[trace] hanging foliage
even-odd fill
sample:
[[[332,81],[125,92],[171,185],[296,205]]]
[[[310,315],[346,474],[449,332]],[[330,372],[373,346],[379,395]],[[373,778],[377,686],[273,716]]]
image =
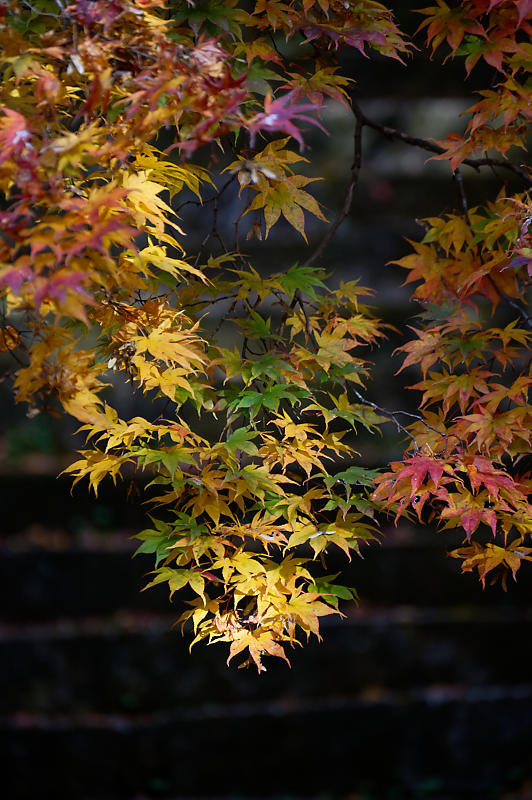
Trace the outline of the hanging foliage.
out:
[[[168,583],[170,597],[186,586],[189,595],[179,620],[192,626],[195,639],[229,643],[229,660],[240,654],[262,671],[264,654],[284,658],[302,634],[319,636],[319,620],[356,594],[328,575],[324,554],[337,548],[347,556],[380,535],[375,512],[387,511],[464,530],[465,544],[453,553],[466,570],[505,578],[532,557],[530,483],[526,463],[532,428],[529,292],[532,276],[530,169],[524,164],[530,121],[532,5],[524,0],[469,0],[422,9],[416,46],[463,61],[466,75],[484,60],[496,75],[470,108],[466,132],[439,142],[417,139],[368,119],[353,100],[351,79],[340,72],[339,57],[346,49],[407,62],[414,46],[398,29],[391,9],[371,0],[204,0],[181,2],[158,0],[1,0],[0,41],[3,52],[0,109],[0,298],[0,351],[11,354],[15,399],[29,404],[30,413],[63,411],[80,421],[88,443],[67,472],[97,492],[101,481],[141,473],[152,510],[150,527],[138,534],[140,552],[154,554],[155,567],[147,586]],[[362,132],[367,126],[448,162],[458,181],[461,167],[502,167],[521,182],[522,192],[510,197],[505,189],[481,206],[468,209],[464,195],[461,212],[425,220],[425,235],[400,262],[423,310],[403,350],[405,366],[420,365],[420,414],[405,416],[377,407],[365,396],[373,349],[387,331],[364,301],[371,292],[354,281],[328,289],[324,248],[349,210],[362,160]],[[325,128],[319,112],[331,97],[353,110],[355,157],[342,213],[330,224],[313,193],[305,147],[306,131]],[[304,238],[309,218],[321,219],[326,237],[302,264],[279,263],[266,274],[245,255],[239,230],[263,240],[282,218]],[[404,456],[381,474],[354,461],[354,434],[362,427],[375,434],[391,420],[407,435]],[[155,412],[147,417],[121,418],[105,391],[111,377],[152,399]],[[188,252],[177,209],[190,201],[213,226],[199,252]],[[233,243],[224,242],[217,228],[218,208],[233,185],[241,190]],[[205,167],[205,151],[233,153],[223,174]],[[494,317],[503,306],[512,318],[500,328]]]

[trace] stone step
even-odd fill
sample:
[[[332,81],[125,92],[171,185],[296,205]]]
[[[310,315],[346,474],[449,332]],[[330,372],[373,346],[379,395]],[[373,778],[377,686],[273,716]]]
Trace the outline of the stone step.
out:
[[[0,532],[3,537],[22,531],[35,524],[50,528],[60,527],[66,531],[75,533],[88,527],[103,530],[122,528],[141,529],[146,521],[146,515],[137,499],[128,501],[127,494],[127,485],[120,484],[115,488],[111,481],[105,481],[100,485],[97,498],[89,491],[86,484],[72,488],[72,478],[65,476],[59,477],[44,474],[30,475],[13,473],[0,475],[0,488],[2,504],[2,518],[0,522]]]
[[[145,559],[132,560],[130,553],[117,550],[105,552],[86,551],[3,553],[0,559],[0,605],[3,619],[7,621],[42,620],[63,616],[76,617],[107,614],[123,608],[168,611],[168,593],[163,591],[139,593],[146,580],[144,576],[153,566]]]
[[[133,545],[125,534],[121,536],[109,534],[101,537],[101,548],[70,546],[53,550],[43,548],[19,549],[9,546],[0,549],[0,619],[7,621],[42,621],[60,617],[70,618],[110,614],[125,609],[169,613],[168,591],[162,585],[141,593],[153,564],[153,558],[142,555],[132,559]],[[364,548],[364,559],[356,557],[349,564],[341,554],[331,553],[327,563],[329,573],[342,572],[342,580],[356,588],[362,602],[386,606],[407,605],[422,605],[438,607],[468,605],[512,607],[532,605],[531,587],[526,574],[532,567],[526,563],[516,584],[510,581],[507,594],[498,585],[482,589],[477,578],[472,575],[462,575],[457,561],[446,556],[444,535],[432,534],[431,544],[408,543]]]
[[[202,795],[300,797],[357,797],[365,791],[368,797],[400,799],[438,797],[497,800],[531,774],[530,739],[532,735],[532,684],[510,687],[454,688],[428,688],[405,695],[389,692],[372,699],[349,699],[330,693],[310,702],[279,699],[272,702],[206,705],[185,711],[136,716],[87,714],[43,716],[19,715],[0,719],[0,750],[3,759],[2,782],[5,797],[23,799],[67,797],[71,800],[108,800],[112,798]]]
[[[62,620],[40,625],[0,625],[0,683],[10,688],[0,698],[0,713],[7,714],[18,711],[41,713],[84,711],[111,713],[179,710],[204,703],[255,701],[274,697],[285,702],[319,700],[327,689],[328,680],[334,683],[334,691],[349,699],[356,696],[377,697],[389,691],[408,693],[427,685],[478,687],[496,684],[510,689],[516,680],[516,665],[526,663],[532,610],[450,608],[437,609],[402,607],[391,609],[351,609],[347,619],[325,618],[322,623],[323,642],[312,639],[302,648],[290,649],[291,670],[280,659],[266,658],[267,673],[258,678],[255,670],[238,670],[235,664],[226,667],[227,644],[210,647],[199,643],[189,654],[190,634],[183,638],[172,625],[175,617],[125,614],[105,619]]]

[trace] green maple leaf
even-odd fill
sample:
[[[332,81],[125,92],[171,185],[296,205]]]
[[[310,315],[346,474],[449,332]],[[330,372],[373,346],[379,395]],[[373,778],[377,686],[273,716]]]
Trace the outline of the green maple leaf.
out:
[[[255,455],[258,451],[256,446],[253,441],[257,434],[247,428],[241,428],[236,430],[227,437],[225,444],[229,450],[233,453],[237,450],[241,450],[250,455]]]
[[[273,276],[276,282],[289,297],[292,297],[297,290],[305,293],[314,299],[316,298],[315,288],[321,288],[326,290],[326,286],[323,282],[324,272],[317,268],[301,266],[294,264],[284,274],[280,274]]]

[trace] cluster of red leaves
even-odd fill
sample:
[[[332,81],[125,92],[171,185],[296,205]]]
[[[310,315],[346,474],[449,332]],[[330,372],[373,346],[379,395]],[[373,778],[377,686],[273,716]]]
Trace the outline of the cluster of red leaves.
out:
[[[465,530],[469,543],[452,554],[462,559],[465,572],[477,568],[483,582],[490,571],[505,584],[509,570],[515,576],[521,559],[528,560],[527,542],[532,526],[531,483],[527,456],[530,452],[532,424],[530,342],[532,338],[531,321],[526,307],[529,288],[528,228],[529,200],[525,194],[509,198],[503,196],[484,207],[425,221],[427,233],[421,242],[414,244],[415,252],[396,262],[408,271],[407,282],[417,281],[414,296],[427,305],[422,327],[412,328],[417,337],[399,348],[406,356],[400,371],[419,366],[424,378],[410,387],[421,392],[422,418],[409,428],[413,450],[405,460],[391,465],[392,471],[380,477],[376,497],[396,506],[398,514],[411,508],[421,521],[423,508],[431,507],[427,519],[439,519],[446,526]],[[483,526],[489,530],[493,541],[470,541],[474,532],[481,534]],[[494,324],[493,315],[502,319],[518,315],[502,327]]]
[[[463,3],[451,4],[438,0],[438,5],[426,8],[420,12],[426,16],[419,29],[426,29],[427,42],[434,53],[444,42],[449,46],[452,56],[464,56],[467,76],[481,60],[498,72],[494,87],[480,92],[482,99],[468,109],[471,117],[464,135],[452,134],[444,141],[438,142],[443,148],[443,153],[434,158],[448,160],[453,171],[467,158],[475,154],[483,154],[494,149],[504,155],[513,146],[526,148],[526,126],[531,117],[527,77],[530,71],[532,55],[529,40],[532,33],[532,4],[527,0],[467,0]]]

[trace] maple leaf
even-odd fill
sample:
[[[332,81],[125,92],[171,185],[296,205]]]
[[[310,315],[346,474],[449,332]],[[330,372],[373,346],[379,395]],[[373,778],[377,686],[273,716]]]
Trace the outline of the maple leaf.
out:
[[[21,114],[15,110],[4,106],[0,106],[0,142],[0,165],[13,157],[20,156],[23,152],[30,153],[33,149],[31,142],[31,133],[28,128],[26,118]]]
[[[306,633],[308,638],[311,632],[320,639],[319,628],[319,617],[339,612],[320,600],[320,594],[312,592],[297,592],[281,607],[284,613],[295,616],[300,626]]]
[[[376,509],[391,508],[423,523],[430,514],[445,528],[462,528],[470,544],[459,553],[465,570],[505,577],[531,558],[531,477],[518,471],[531,443],[528,289],[532,265],[532,207],[526,191],[510,196],[505,188],[493,202],[424,220],[425,234],[399,262],[424,309],[404,352],[403,368],[422,368],[420,413],[382,412],[352,387],[364,385],[372,364],[356,356],[379,342],[384,327],[358,299],[371,293],[353,281],[329,290],[325,272],[313,266],[346,213],[365,145],[360,150],[360,128],[372,124],[358,115],[357,155],[344,208],[316,252],[296,265],[256,263],[239,248],[240,202],[235,227],[235,252],[228,252],[220,214],[231,212],[235,184],[246,197],[245,215],[255,211],[250,233],[261,240],[282,217],[305,238],[305,210],[324,220],[320,204],[305,190],[312,179],[294,173],[294,164],[309,161],[288,147],[290,136],[303,148],[302,123],[320,127],[324,97],[346,102],[345,47],[398,59],[411,48],[395,24],[391,10],[372,0],[256,0],[252,5],[238,0],[175,3],[169,18],[162,0],[80,0],[56,15],[40,0],[18,12],[12,0],[0,15],[0,38],[6,50],[2,75],[5,106],[0,109],[0,184],[4,207],[0,214],[0,348],[13,363],[15,398],[31,404],[29,414],[60,409],[81,422],[88,446],[68,469],[75,482],[86,476],[95,493],[107,475],[115,482],[125,470],[143,471],[152,479],[145,498],[165,517],[141,532],[138,552],[152,554],[156,564],[148,585],[168,585],[170,597],[184,589],[194,594],[179,621],[192,624],[196,641],[228,643],[230,660],[239,653],[261,672],[266,654],[286,660],[285,646],[297,644],[298,632],[319,636],[319,620],[355,595],[332,576],[319,577],[320,562],[334,545],[348,557],[377,535],[372,522]],[[528,140],[532,0],[440,1],[422,12],[430,50],[446,42],[452,56],[464,58],[466,74],[481,60],[499,71],[500,81],[479,92],[465,130],[439,143],[453,171],[466,160],[480,169]],[[383,475],[352,462],[357,424],[373,433],[388,418],[409,438],[407,450]],[[104,397],[103,373],[112,370],[121,393],[141,388],[146,405],[163,397],[166,411],[123,419]],[[235,152],[224,182],[213,150],[209,172],[192,161],[199,146],[228,148]],[[208,220],[200,248],[185,256],[181,242],[188,225]],[[502,159],[501,166],[529,185],[529,167]],[[427,144],[375,124],[375,130],[406,144]],[[473,540],[488,526],[494,536],[488,547]],[[512,310],[512,322],[494,324],[493,315]],[[261,152],[252,149],[260,132],[269,140]],[[164,153],[151,143],[172,140]],[[247,130],[252,150],[241,146]]]
[[[308,116],[307,112],[320,110],[322,106],[313,102],[305,103],[298,103],[297,93],[293,91],[274,100],[270,94],[265,97],[264,106],[264,111],[254,116],[247,125],[250,135],[250,145],[253,149],[257,132],[262,129],[269,132],[282,131],[287,133],[298,141],[302,150],[305,145],[300,131],[294,124],[293,120],[309,122],[327,133],[325,129],[318,120]]]
[[[177,328],[170,328],[164,320],[160,325],[156,327],[146,335],[140,335],[132,336],[130,340],[135,347],[136,358],[147,352],[156,359],[160,360],[165,364],[176,364],[191,371],[206,362],[197,345],[199,339],[193,332]]]
[[[487,125],[478,129],[469,136],[464,136],[454,133],[449,133],[446,140],[435,140],[436,144],[443,148],[444,152],[430,158],[434,160],[449,160],[450,167],[453,172],[461,165],[464,160],[477,152],[487,153],[492,148],[498,150],[503,156],[512,147],[526,148],[523,141],[523,128],[518,126],[510,127],[502,131],[496,130]]]
[[[85,302],[94,303],[90,295],[83,286],[87,283],[88,276],[84,273],[79,271],[61,271],[56,273],[52,278],[41,283],[40,286],[36,281],[37,290],[34,295],[35,306],[39,308],[45,296],[56,299],[62,303],[66,302],[67,290],[73,291],[80,295]]]
[[[488,459],[480,456],[464,457],[460,468],[466,471],[472,487],[474,491],[483,486],[487,489],[490,494],[496,501],[499,497],[500,490],[511,490],[518,500],[520,492],[515,493],[516,487],[513,480],[505,471],[498,468]]]
[[[0,352],[8,352],[17,348],[22,342],[22,338],[18,330],[11,325],[4,325],[0,327]]]
[[[167,273],[175,279],[183,280],[183,273],[190,274],[198,278],[204,283],[209,283],[208,278],[199,270],[182,259],[177,259],[169,257],[166,252],[166,248],[162,246],[152,245],[139,251],[134,260],[137,260],[143,270],[147,270],[148,265]]]
[[[428,369],[432,366],[444,355],[444,351],[442,347],[442,338],[440,330],[436,328],[434,331],[420,330],[411,327],[410,329],[418,336],[418,340],[410,341],[393,352],[402,351],[407,353],[402,365],[396,374],[398,374],[404,369],[412,365],[419,365],[425,379]]]
[[[73,463],[63,471],[65,474],[74,473],[75,477],[73,484],[74,485],[85,476],[89,476],[89,484],[97,497],[98,491],[98,486],[105,477],[110,476],[115,483],[122,467],[129,459],[125,457],[103,452],[98,450],[90,450],[86,451],[79,451],[83,458]]]
[[[466,4],[460,4],[454,7],[450,6],[442,0],[437,0],[438,5],[421,9],[417,12],[426,15],[427,19],[420,24],[418,31],[427,28],[427,42],[432,45],[432,53],[436,50],[445,39],[448,43],[453,54],[455,54],[464,37],[468,33],[480,37],[487,37],[483,26],[475,17],[474,11]]]
[[[326,221],[317,201],[307,192],[301,188],[316,180],[300,175],[293,175],[281,181],[266,181],[260,178],[256,186],[257,195],[246,210],[245,214],[255,210],[264,209],[266,228],[265,236],[267,236],[271,228],[279,219],[281,215],[307,240],[304,228],[304,210],[309,211],[320,219]]]
[[[308,295],[313,299],[317,299],[317,289],[325,289],[327,288],[323,281],[324,275],[323,271],[313,267],[296,264],[293,264],[282,274],[277,273],[272,276],[276,286],[281,288],[289,297],[292,300],[296,291],[302,292]]]
[[[350,80],[337,74],[337,67],[324,67],[320,69],[317,65],[315,73],[309,76],[295,72],[287,73],[291,76],[289,81],[280,88],[294,91],[296,99],[306,97],[319,110],[323,105],[325,95],[341,103],[348,109],[348,95],[344,87],[349,85]]]
[[[249,655],[256,666],[259,673],[266,670],[262,662],[262,656],[265,653],[282,658],[290,667],[290,663],[283,648],[279,643],[275,641],[270,631],[263,631],[259,630],[247,630],[241,631],[236,634],[230,646],[230,652],[227,662],[228,666],[233,657],[245,650],[249,650]]]
[[[302,155],[286,148],[289,138],[271,141],[262,151],[255,154],[252,159],[246,158],[241,156],[224,170],[236,174],[241,188],[250,184],[257,184],[261,175],[267,179],[279,180],[294,173],[289,165],[300,161],[309,162]]]
[[[344,27],[327,24],[316,23],[302,27],[307,42],[311,42],[320,36],[325,36],[331,38],[330,46],[338,47],[340,41],[344,42],[358,49],[363,55],[367,57],[364,47],[366,43],[383,46],[386,45],[387,41],[383,33],[373,30],[368,30],[361,26]]]
[[[20,266],[11,268],[3,268],[0,272],[0,286],[3,284],[7,285],[16,296],[18,294],[24,282],[30,280],[33,276],[33,272],[28,264],[22,263]]]
[[[453,374],[429,373],[429,378],[409,388],[424,390],[421,406],[441,401],[443,409],[446,414],[456,401],[459,405],[461,412],[465,414],[466,406],[471,397],[477,397],[489,393],[489,386],[485,380],[493,376],[493,372],[476,367],[459,375]]]
[[[479,578],[485,589],[485,581],[488,573],[499,568],[511,571],[514,580],[523,560],[532,561],[532,548],[522,546],[521,540],[517,540],[504,547],[489,543],[485,545],[475,542],[465,547],[455,549],[449,553],[450,557],[463,559],[462,572],[471,572],[477,568],[479,574]],[[506,589],[504,577],[503,576],[503,585]]]

